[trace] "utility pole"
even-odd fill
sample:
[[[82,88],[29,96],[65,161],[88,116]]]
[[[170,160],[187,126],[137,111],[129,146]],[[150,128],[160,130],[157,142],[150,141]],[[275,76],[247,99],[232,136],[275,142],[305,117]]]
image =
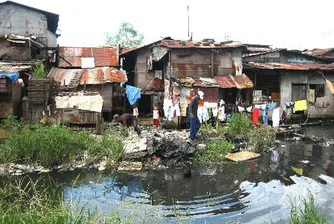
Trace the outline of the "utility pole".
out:
[[[187,5],[187,9],[188,23],[188,37],[190,40],[190,20],[189,9],[189,5]]]

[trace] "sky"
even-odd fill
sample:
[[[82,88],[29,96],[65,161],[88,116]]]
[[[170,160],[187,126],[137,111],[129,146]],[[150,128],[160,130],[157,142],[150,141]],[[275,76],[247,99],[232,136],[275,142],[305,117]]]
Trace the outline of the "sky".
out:
[[[97,0],[93,1],[83,0],[12,0],[17,2],[59,14],[60,18],[58,28],[61,35],[58,39],[59,46],[102,46],[105,41],[105,33],[115,34],[121,22],[125,21],[133,24],[138,31],[144,35],[144,43],[149,43],[168,36],[174,39],[188,39],[187,22],[187,4],[190,9],[190,30],[193,34],[193,40],[201,40],[205,38],[212,38],[219,42],[227,39],[252,44],[267,44],[276,47],[301,50],[305,49],[334,47],[334,27],[332,10],[334,6],[334,2],[330,0],[231,0],[167,0],[163,1],[157,0]]]

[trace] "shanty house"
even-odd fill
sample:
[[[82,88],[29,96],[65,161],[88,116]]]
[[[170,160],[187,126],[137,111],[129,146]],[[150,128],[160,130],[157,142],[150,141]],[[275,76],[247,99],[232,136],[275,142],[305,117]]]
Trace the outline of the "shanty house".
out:
[[[57,31],[59,16],[56,14],[24,5],[11,1],[8,1],[0,3],[0,60],[28,61],[34,59],[48,59],[47,62],[55,62],[55,50],[57,46],[57,38],[58,36]]]
[[[279,50],[268,54],[263,54],[243,57],[245,61],[244,66],[245,73],[249,74],[254,83],[253,103],[262,103],[270,101],[274,101],[279,102],[282,108],[286,102],[287,103],[303,100],[307,100],[307,110],[303,112],[290,113],[289,117],[296,117],[300,114],[307,115],[308,118],[313,118],[334,117],[334,100],[332,96],[334,92],[332,82],[334,82],[334,65],[329,63],[328,59],[302,54],[303,53],[290,52],[286,50]]]
[[[220,98],[230,96],[231,103],[235,104],[236,95],[242,93],[236,89],[251,88],[252,84],[245,74],[243,76],[242,59],[243,45],[239,43],[229,42],[216,42],[212,39],[207,39],[198,42],[194,41],[190,41],[174,40],[170,38],[166,38],[122,54],[121,55],[121,62],[128,74],[129,79],[128,84],[138,87],[142,90],[142,97],[139,102],[139,114],[147,114],[152,112],[153,103],[158,103],[162,104],[163,99],[177,95],[181,98],[181,110],[184,111],[191,97],[191,88],[195,92],[199,89],[204,92],[204,100],[208,102],[218,102]],[[244,99],[248,96],[245,90]],[[241,81],[241,86],[235,83]],[[236,82],[233,77],[238,77]]]
[[[98,48],[76,47],[59,47],[59,63],[57,68],[53,68],[48,75],[48,77],[53,78],[60,85],[61,91],[66,92],[78,93],[79,92],[97,92],[103,99],[102,113],[105,120],[111,120],[112,111],[123,111],[124,100],[125,101],[123,88],[118,84],[127,82],[127,77],[125,71],[118,69],[118,54],[116,49],[112,48]],[[93,118],[85,119],[82,115],[81,119],[75,118],[76,122],[90,123],[95,122]]]

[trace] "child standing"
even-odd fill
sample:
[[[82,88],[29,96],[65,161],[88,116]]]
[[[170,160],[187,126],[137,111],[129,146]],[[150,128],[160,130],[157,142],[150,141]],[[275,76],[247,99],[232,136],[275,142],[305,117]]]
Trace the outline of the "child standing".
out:
[[[137,120],[138,118],[138,116],[139,114],[137,105],[136,104],[133,108],[133,115]]]
[[[157,105],[155,105],[153,111],[153,124],[155,132],[157,132],[160,125],[160,122],[159,109]]]

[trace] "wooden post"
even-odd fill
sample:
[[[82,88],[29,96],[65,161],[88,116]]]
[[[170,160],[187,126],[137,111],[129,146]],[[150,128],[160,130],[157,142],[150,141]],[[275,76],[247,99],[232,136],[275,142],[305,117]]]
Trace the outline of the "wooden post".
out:
[[[100,112],[98,112],[95,114],[96,118],[96,134],[101,135],[102,133],[102,113]]]

